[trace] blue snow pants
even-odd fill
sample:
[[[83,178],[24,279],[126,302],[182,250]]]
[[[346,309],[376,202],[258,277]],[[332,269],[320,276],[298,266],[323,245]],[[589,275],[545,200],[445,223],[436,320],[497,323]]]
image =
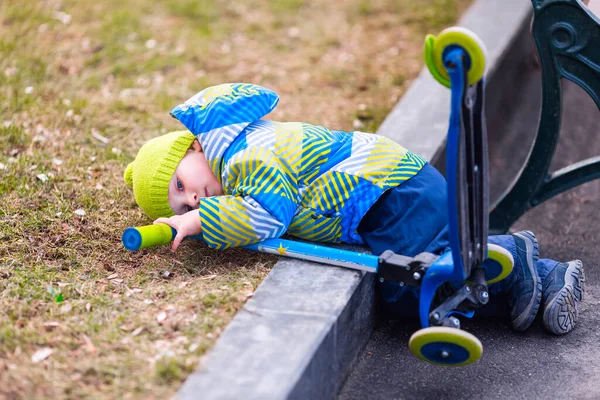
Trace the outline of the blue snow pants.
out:
[[[447,197],[446,180],[435,167],[428,163],[416,175],[398,186],[385,192],[369,210],[358,225],[358,233],[374,255],[378,255],[389,249],[400,255],[413,257],[424,251],[439,255],[449,250]],[[385,309],[399,316],[418,316],[418,289],[409,286],[401,287],[395,282],[385,282],[379,285],[380,294]],[[514,283],[514,277],[509,276],[504,280],[490,286],[491,303],[477,311],[477,315],[508,315],[508,303],[502,295],[507,282]],[[520,259],[516,254],[516,247],[513,237],[509,235],[498,235],[488,237],[488,242],[498,245],[508,250],[513,256],[516,263],[514,269],[525,267],[518,264]],[[559,263],[552,260],[539,260],[537,266],[540,275],[546,276],[551,269]],[[495,261],[485,260],[484,265],[494,266],[489,264]]]

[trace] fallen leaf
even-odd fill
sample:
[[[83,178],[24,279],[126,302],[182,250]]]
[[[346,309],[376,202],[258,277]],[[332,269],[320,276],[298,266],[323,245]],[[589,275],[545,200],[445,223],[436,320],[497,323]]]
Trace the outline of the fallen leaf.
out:
[[[183,336],[177,336],[173,342],[173,344],[177,345],[186,344],[190,341],[189,340],[187,337]]]
[[[55,321],[51,321],[43,323],[43,326],[48,330],[52,330],[60,326],[60,323]]]
[[[143,332],[144,331],[144,327],[139,327],[135,329],[131,334],[133,336],[137,336]]]
[[[85,335],[82,335],[83,342],[84,340],[85,347],[88,353],[95,353],[97,350],[95,346],[93,344],[91,340],[88,336],[84,334]]]
[[[114,274],[109,275],[106,279],[110,280],[113,279],[118,278],[118,273],[114,273]]]
[[[42,348],[34,353],[31,358],[32,362],[34,363],[38,363],[48,358],[54,351],[53,349],[49,348]]]
[[[135,88],[128,88],[121,90],[119,93],[119,98],[125,99],[133,97],[141,97],[146,95],[148,91],[147,89]]]
[[[170,279],[175,275],[171,271],[165,270],[161,272],[161,277],[164,279]]]
[[[167,317],[167,313],[163,311],[158,314],[156,318],[159,323],[163,322]]]
[[[128,325],[122,325],[120,328],[121,330],[126,331],[131,331],[135,329],[135,325],[134,324],[130,324]]]
[[[70,375],[70,379],[73,381],[80,381],[82,378],[82,374],[78,373],[77,373]]]
[[[100,134],[96,129],[92,129],[91,133],[92,137],[93,137],[98,140],[104,144],[108,144],[111,140]]]
[[[115,270],[115,268],[111,265],[107,263],[106,264],[105,262],[104,267],[106,270],[111,272]]]
[[[66,25],[67,25],[71,22],[72,18],[72,16],[64,12],[58,11],[54,11],[53,16],[53,18],[57,20]]]
[[[90,312],[92,308],[91,303],[86,303],[85,307],[87,312]]]
[[[138,288],[134,288],[132,289],[128,289],[126,293],[126,296],[129,297],[133,295],[134,294],[142,293],[143,291],[143,290]]]
[[[61,314],[65,314],[70,312],[71,310],[72,312],[73,305],[69,303],[65,303],[60,307],[59,311]]]
[[[38,174],[37,177],[40,181],[44,182],[48,181],[48,176],[45,174]]]
[[[74,211],[75,214],[80,216],[84,216],[86,214],[85,210],[81,209],[78,209]]]
[[[217,277],[216,273],[215,275],[211,275],[199,278],[202,280],[211,280],[215,278],[216,277]]]

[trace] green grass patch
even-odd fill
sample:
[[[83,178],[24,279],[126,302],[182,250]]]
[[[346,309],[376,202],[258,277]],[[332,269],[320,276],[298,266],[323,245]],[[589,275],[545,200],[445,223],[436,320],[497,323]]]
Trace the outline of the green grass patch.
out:
[[[168,115],[170,110],[207,86],[225,82],[251,82],[276,90],[282,99],[268,120],[305,121],[338,130],[374,131],[421,68],[422,32],[435,33],[455,20],[468,1],[435,0],[426,4],[416,0],[318,0],[309,2],[300,0],[230,2],[211,0],[174,0],[163,2],[148,0],[70,0],[54,1],[22,0],[0,3],[0,398],[119,398],[125,396],[163,399],[171,397],[266,275],[278,258],[239,249],[217,252],[198,242],[185,242],[174,256],[166,246],[133,253],[124,250],[120,238],[124,228],[152,223],[136,206],[131,191],[123,181],[123,170],[146,140],[183,126]],[[32,362],[32,356],[47,347],[51,352],[44,361]]]
[[[5,152],[11,151],[16,149],[18,150],[22,150],[27,147],[30,143],[31,139],[28,134],[26,134],[24,129],[21,127],[9,125],[10,126],[0,126],[0,148],[5,149]]]
[[[280,1],[269,2],[272,11],[276,14],[283,14],[287,15],[295,13],[299,11],[305,4],[305,0],[278,0]]]
[[[418,4],[411,4],[409,11],[406,15],[406,22],[420,28],[418,32],[427,32],[431,31],[436,33],[440,30],[456,21],[464,9],[470,2],[463,0],[431,0],[433,1],[423,2]]]
[[[187,375],[193,371],[193,366],[186,364],[179,359],[172,357],[161,357],[156,364],[156,378],[159,384],[164,384],[181,383],[187,376]]]

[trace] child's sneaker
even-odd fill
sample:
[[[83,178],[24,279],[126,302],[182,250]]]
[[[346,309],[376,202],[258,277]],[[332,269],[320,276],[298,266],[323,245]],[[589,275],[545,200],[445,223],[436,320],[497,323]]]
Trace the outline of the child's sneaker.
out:
[[[578,315],[578,303],[583,299],[585,275],[582,262],[579,260],[574,260],[567,263],[560,263],[551,271],[544,281],[543,292],[545,307],[543,318],[543,322],[546,329],[550,332],[557,335],[563,335],[571,331],[574,327],[577,321]]]
[[[540,306],[542,291],[542,282],[537,273],[536,264],[539,258],[538,251],[538,244],[534,234],[529,231],[521,231],[512,235],[514,239],[516,247],[516,256],[514,270],[507,279],[509,287],[509,301],[511,322],[513,329],[520,331],[524,331],[530,327],[534,320]]]

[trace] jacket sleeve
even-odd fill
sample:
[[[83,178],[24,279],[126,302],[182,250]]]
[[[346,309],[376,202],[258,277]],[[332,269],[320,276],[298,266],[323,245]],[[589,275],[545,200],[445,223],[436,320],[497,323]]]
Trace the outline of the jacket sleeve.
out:
[[[287,229],[296,211],[298,194],[297,183],[294,175],[289,166],[267,149],[254,147],[240,151],[228,161],[224,169],[224,184],[231,195],[218,196],[201,199],[199,211],[202,225],[202,234],[205,241],[212,247],[219,249],[242,246],[281,236]]]

